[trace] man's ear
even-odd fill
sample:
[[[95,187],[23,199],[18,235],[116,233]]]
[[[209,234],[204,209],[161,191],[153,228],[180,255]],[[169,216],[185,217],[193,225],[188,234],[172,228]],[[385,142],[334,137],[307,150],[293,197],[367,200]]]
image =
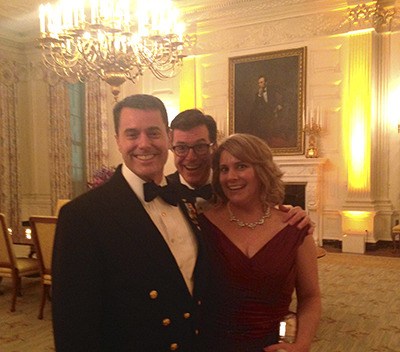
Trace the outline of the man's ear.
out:
[[[172,129],[168,129],[169,146],[169,148],[171,148],[173,144],[173,131]]]

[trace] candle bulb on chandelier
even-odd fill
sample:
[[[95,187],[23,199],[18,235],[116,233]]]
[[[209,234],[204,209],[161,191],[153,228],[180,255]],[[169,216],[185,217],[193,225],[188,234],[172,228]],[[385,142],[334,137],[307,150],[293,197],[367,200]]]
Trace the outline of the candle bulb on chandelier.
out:
[[[46,5],[41,4],[39,8],[39,12],[40,26],[40,31],[42,35],[45,33],[45,7]]]

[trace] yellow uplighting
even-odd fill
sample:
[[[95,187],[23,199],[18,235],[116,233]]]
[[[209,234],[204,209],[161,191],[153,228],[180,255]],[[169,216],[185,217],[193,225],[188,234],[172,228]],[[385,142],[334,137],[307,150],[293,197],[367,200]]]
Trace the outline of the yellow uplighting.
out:
[[[368,218],[371,214],[371,212],[367,211],[343,211],[342,214],[349,218],[358,219],[360,220]]]
[[[196,86],[195,57],[189,57],[184,59],[184,64],[181,70],[180,81],[180,111],[183,111],[187,109],[192,109],[196,107]]]
[[[346,35],[350,36],[351,35],[356,35],[370,33],[374,31],[376,29],[372,28],[365,28],[367,29],[362,29],[351,31],[346,33]]]
[[[372,233],[374,226],[374,219],[375,213],[370,211],[342,211],[342,226],[343,232],[347,234],[358,233],[358,234]]]
[[[344,144],[348,167],[348,180],[349,192],[370,191],[370,180],[371,126],[371,108],[372,102],[371,79],[372,33],[368,32],[354,34],[349,36],[350,45],[349,56],[349,78],[343,115],[344,121]]]

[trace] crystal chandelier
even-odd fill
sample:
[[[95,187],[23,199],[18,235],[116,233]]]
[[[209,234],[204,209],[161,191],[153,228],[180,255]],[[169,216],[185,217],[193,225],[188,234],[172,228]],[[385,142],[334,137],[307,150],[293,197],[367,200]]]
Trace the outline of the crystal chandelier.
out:
[[[142,75],[145,69],[149,69],[159,80],[174,76],[178,71],[183,59],[194,43],[195,37],[184,33],[185,26],[179,20],[179,13],[170,0],[136,0],[136,15],[132,14],[131,0],[90,0],[90,4],[85,5],[85,0],[62,0],[55,5],[49,3],[40,5],[39,11],[40,25],[40,33],[39,44],[42,49],[43,61],[46,66],[54,71],[59,75],[71,81],[85,81],[99,77],[110,85],[116,101],[119,93],[119,87],[127,80],[134,82],[138,76]]]

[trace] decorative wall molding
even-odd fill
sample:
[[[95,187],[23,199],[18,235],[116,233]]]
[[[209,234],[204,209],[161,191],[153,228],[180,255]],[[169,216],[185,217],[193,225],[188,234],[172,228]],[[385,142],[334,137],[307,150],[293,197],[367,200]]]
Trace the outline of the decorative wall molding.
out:
[[[254,0],[185,0],[185,3],[179,7],[187,23],[194,23],[200,33],[219,30],[226,28],[240,27],[248,23],[267,22],[278,20],[279,21],[290,18],[294,18],[305,13],[327,12],[345,8],[347,4],[342,0],[270,0],[266,1]]]
[[[385,5],[381,2],[377,1],[371,1],[373,2],[364,3],[349,7],[348,18],[350,26],[351,31],[364,29],[373,28],[378,32],[383,32],[391,30],[391,23],[395,13],[395,9],[393,5]]]
[[[195,54],[205,54],[224,51],[241,50],[291,43],[308,40],[312,38],[344,34],[350,31],[373,28],[379,33],[390,31],[394,28],[399,28],[400,24],[396,0],[353,1],[299,0],[289,0],[285,1],[248,1],[244,7],[243,1],[230,1],[194,6],[188,6],[183,9],[188,22],[196,24],[197,42],[195,49]]]
[[[9,87],[21,81],[26,81],[29,71],[28,66],[20,63],[14,60],[6,59],[0,57],[0,83],[1,83]]]
[[[394,7],[395,11],[391,22],[391,28],[392,32],[396,31],[400,31],[400,2]]]
[[[311,38],[328,36],[342,34],[348,32],[347,14],[345,10],[341,11],[326,13],[318,13],[305,16],[300,16],[293,18],[288,18],[280,20],[266,21],[262,23],[250,23],[245,26],[225,29],[202,34],[198,34],[198,40],[195,49],[196,54],[204,54],[216,52],[245,50],[276,45],[287,44],[308,40]],[[296,28],[295,32],[292,28]]]
[[[53,214],[50,204],[51,204],[50,194],[23,194],[21,197],[22,221],[28,220],[30,216],[34,215],[47,214]]]

